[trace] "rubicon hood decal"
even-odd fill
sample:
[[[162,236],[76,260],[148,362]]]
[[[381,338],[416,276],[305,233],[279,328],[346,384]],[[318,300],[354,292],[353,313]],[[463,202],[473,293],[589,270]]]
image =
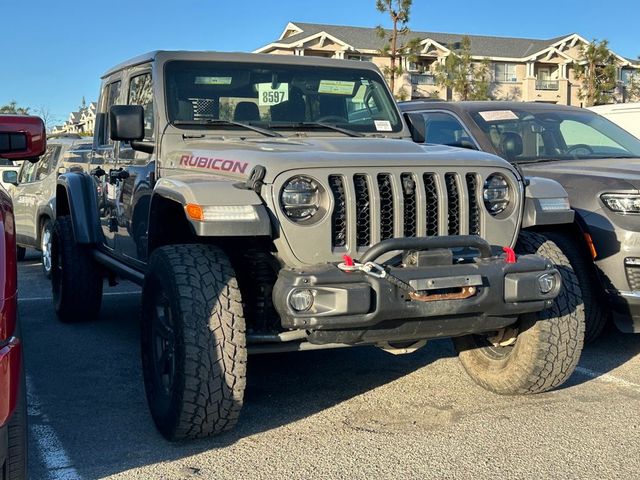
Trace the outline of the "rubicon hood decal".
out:
[[[185,167],[207,169],[217,171],[223,171],[244,174],[248,167],[248,163],[234,160],[217,158],[213,157],[193,155],[182,155],[180,159],[179,165]]]

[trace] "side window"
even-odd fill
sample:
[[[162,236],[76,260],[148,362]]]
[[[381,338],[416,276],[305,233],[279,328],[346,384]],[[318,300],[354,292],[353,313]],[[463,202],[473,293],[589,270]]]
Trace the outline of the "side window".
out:
[[[55,166],[56,160],[60,152],[60,146],[53,146],[48,148],[46,152],[36,164],[35,172],[34,176],[33,181],[41,181],[50,173],[51,169]]]
[[[131,105],[140,105],[144,107],[145,129],[145,138],[150,140],[153,136],[154,126],[153,93],[152,88],[152,80],[151,73],[145,73],[131,78],[129,87],[128,102]]]
[[[109,108],[116,103],[120,94],[121,85],[121,81],[118,81],[108,84],[103,91],[102,100],[102,104],[100,110],[104,115],[102,122],[100,137],[100,145],[104,146],[114,144],[110,139],[109,116]]]
[[[425,139],[426,143],[439,144],[443,145],[469,148],[470,147],[475,148],[475,144],[461,123],[453,116],[447,113],[439,112],[427,112],[423,114],[425,121]]]
[[[24,160],[23,166],[20,172],[19,179],[19,183],[24,184],[33,182],[34,175],[37,167],[37,163],[32,163]]]

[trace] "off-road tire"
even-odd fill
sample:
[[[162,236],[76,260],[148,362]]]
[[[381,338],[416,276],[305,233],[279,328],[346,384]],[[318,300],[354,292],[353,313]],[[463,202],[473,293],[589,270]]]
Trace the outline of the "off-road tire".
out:
[[[23,371],[23,377],[20,385],[19,400],[15,410],[10,419],[7,425],[7,455],[2,470],[2,480],[27,480],[27,412],[25,384]]]
[[[51,278],[54,307],[59,320],[66,323],[78,322],[91,320],[98,317],[102,300],[103,278],[101,269],[92,256],[91,246],[76,243],[74,236],[70,216],[60,216],[55,220],[52,231],[52,240],[51,245],[52,273]]]
[[[585,344],[595,341],[602,333],[610,318],[610,313],[602,307],[607,304],[597,278],[597,273],[588,253],[582,244],[570,235],[558,232],[544,232],[543,234],[557,245],[569,260],[578,279],[582,293],[585,312]]]
[[[21,246],[17,246],[16,253],[18,262],[19,261],[24,261],[24,260],[26,256],[26,248]]]
[[[51,278],[51,252],[50,248],[51,244],[51,235],[52,231],[53,223],[49,218],[45,218],[42,224],[40,233],[40,237],[42,256],[42,267],[43,273],[46,278]],[[49,239],[48,252],[46,250],[47,246],[44,244],[47,238]],[[46,255],[49,255],[48,268]]]
[[[541,393],[557,387],[566,381],[573,372],[579,360],[583,346],[585,321],[581,290],[576,276],[569,261],[557,245],[542,235],[530,232],[522,232],[515,250],[520,254],[538,254],[549,259],[561,273],[563,285],[559,295],[550,308],[538,313],[522,315],[516,325],[519,333],[513,346],[495,347],[488,341],[486,336],[471,335],[454,339],[454,344],[459,353],[460,360],[464,368],[472,379],[487,390],[500,394],[508,395]]]
[[[141,348],[145,389],[152,417],[160,432],[169,440],[206,437],[234,428],[241,410],[246,382],[246,333],[242,299],[235,272],[226,254],[218,247],[206,245],[176,245],[159,248],[151,254],[142,294]],[[172,350],[169,354],[158,353],[154,348]],[[158,338],[163,346],[159,347]]]

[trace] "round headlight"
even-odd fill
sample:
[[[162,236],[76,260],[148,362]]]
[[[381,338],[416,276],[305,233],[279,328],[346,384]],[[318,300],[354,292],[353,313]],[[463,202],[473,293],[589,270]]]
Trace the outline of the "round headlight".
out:
[[[498,173],[496,173],[489,176],[486,180],[484,186],[483,197],[486,208],[493,215],[497,215],[504,211],[509,204],[510,198],[510,189],[509,184],[504,176]]]
[[[319,208],[319,189],[317,183],[308,177],[298,176],[290,179],[285,185],[282,191],[281,198],[281,202],[283,210],[288,217],[295,221],[302,221],[310,218],[318,212]]]

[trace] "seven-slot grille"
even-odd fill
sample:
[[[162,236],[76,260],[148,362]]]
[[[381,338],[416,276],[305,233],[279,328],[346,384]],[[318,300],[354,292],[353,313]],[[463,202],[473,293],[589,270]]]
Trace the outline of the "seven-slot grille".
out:
[[[436,174],[432,173],[417,174],[408,172],[399,174],[383,173],[375,174],[329,175],[329,185],[334,201],[332,216],[332,247],[348,248],[349,228],[355,228],[355,241],[358,248],[367,247],[378,241],[401,236],[407,237],[468,234],[481,235],[480,177],[475,172],[462,175],[455,173]],[[348,205],[352,201],[356,208],[350,210]],[[349,218],[349,211],[355,212],[354,218]]]

